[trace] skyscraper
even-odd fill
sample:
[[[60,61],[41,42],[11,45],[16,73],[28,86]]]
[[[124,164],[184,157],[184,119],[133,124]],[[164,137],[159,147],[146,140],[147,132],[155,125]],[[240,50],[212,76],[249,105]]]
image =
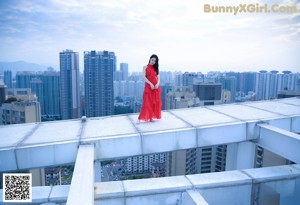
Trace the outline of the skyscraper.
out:
[[[219,78],[218,81],[219,82],[222,84],[222,90],[225,90],[230,91],[231,95],[231,102],[235,102],[236,90],[236,86],[237,88],[236,83],[237,85],[235,76],[225,77],[223,77],[223,76]]]
[[[31,88],[31,80],[36,77],[36,73],[28,71],[23,71],[25,72],[17,72],[16,75],[16,88]]]
[[[86,116],[88,117],[105,116],[114,114],[114,101],[113,80],[113,76],[114,70],[116,63],[116,57],[114,52],[104,51],[96,51],[84,51],[84,64],[85,102],[85,106]]]
[[[7,88],[12,88],[13,87],[12,84],[12,72],[10,70],[6,70],[5,72],[4,70],[4,84],[5,84]]]
[[[61,104],[61,115],[62,119],[72,119],[81,117],[80,94],[80,85],[79,62],[79,58],[78,53],[68,49],[59,53],[60,57],[60,82]]]
[[[1,85],[0,83],[0,108],[3,102],[4,103],[6,99],[6,85]]]
[[[126,63],[120,63],[120,70],[122,73],[122,80],[123,80],[127,81],[128,79],[128,64]]]
[[[44,100],[42,117],[46,120],[61,119],[60,112],[60,82],[59,84],[60,77],[59,72],[51,71],[45,71],[42,77],[44,92]]]

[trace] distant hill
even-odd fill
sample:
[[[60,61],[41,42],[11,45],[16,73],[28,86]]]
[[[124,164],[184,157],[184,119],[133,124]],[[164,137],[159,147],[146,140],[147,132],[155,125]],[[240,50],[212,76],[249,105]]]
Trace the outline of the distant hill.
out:
[[[33,72],[39,71],[43,71],[47,70],[48,67],[51,67],[49,66],[45,66],[37,64],[27,62],[23,61],[7,62],[1,62],[0,60],[0,74],[1,74],[6,70],[11,70],[13,72],[13,76],[17,71],[35,71]]]

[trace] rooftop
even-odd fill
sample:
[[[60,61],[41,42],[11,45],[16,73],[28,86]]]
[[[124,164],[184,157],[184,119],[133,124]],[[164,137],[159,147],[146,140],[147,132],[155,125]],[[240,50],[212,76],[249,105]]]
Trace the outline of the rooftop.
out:
[[[40,204],[51,202],[55,204],[120,204],[219,204],[225,202],[229,204],[249,204],[255,200],[259,200],[252,196],[260,196],[260,200],[273,200],[278,199],[283,204],[300,201],[300,136],[296,133],[300,133],[300,98],[287,98],[275,100],[250,102],[238,104],[230,104],[164,111],[161,120],[136,124],[138,114],[134,114],[60,121],[0,126],[0,172],[4,172],[42,167],[75,163],[75,168],[71,186],[33,187],[33,202]],[[226,172],[137,180],[110,182],[97,182],[94,177],[95,162],[111,159],[147,154],[159,153],[221,144],[230,144]],[[259,145],[297,164],[291,165],[254,169],[254,145]]]

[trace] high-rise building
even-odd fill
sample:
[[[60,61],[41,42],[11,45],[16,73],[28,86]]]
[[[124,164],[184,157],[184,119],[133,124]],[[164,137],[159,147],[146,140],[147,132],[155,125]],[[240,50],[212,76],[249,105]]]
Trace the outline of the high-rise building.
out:
[[[6,85],[0,85],[0,108],[2,104],[3,103],[4,103],[6,99]]]
[[[126,97],[124,96],[128,95],[127,82],[125,81],[120,81],[120,88],[119,86],[120,92],[120,96]]]
[[[272,99],[277,98],[278,84],[278,74],[277,76],[278,71],[270,71],[272,72],[268,73],[267,80],[266,97],[266,99]]]
[[[172,91],[172,86],[168,83],[165,84],[159,87],[161,87],[161,98],[162,106],[162,110],[165,110],[167,106],[166,105],[166,98],[168,93]]]
[[[160,86],[167,85],[165,84],[172,85],[174,84],[172,74],[172,72],[168,71],[161,71],[159,72],[160,82]]]
[[[44,92],[43,83],[41,77],[42,76],[37,76],[33,78],[32,78],[30,82],[30,87],[33,93],[36,94],[37,98],[37,100],[40,104],[41,108],[41,112],[43,116],[44,112],[44,95],[45,97]]]
[[[159,154],[143,155],[132,157],[126,158],[125,161],[125,171],[127,175],[138,174],[145,173],[143,174],[152,173],[154,177],[155,176],[165,176],[165,167],[166,157],[167,153],[161,153]]]
[[[12,72],[10,70],[6,70],[5,72],[4,70],[4,84],[5,84],[7,88],[12,88],[13,87],[12,80]]]
[[[78,53],[71,50],[66,50],[59,53],[60,57],[60,84],[61,106],[61,115],[62,119],[72,119],[81,117],[80,93],[80,84],[79,61],[79,57]]]
[[[43,108],[42,116],[43,120],[56,120],[61,119],[60,110],[60,77],[59,72],[51,71],[47,71],[43,73],[42,79],[44,92],[43,91],[44,95],[43,105],[41,105]]]
[[[137,84],[133,81],[128,81],[127,84],[127,95],[130,96],[136,96],[136,92],[135,87],[136,89],[135,84]]]
[[[189,174],[205,173],[225,171],[226,167],[226,161],[227,145],[219,145],[217,146],[213,146],[183,150],[171,152],[167,153],[166,166],[166,176],[188,175]]]
[[[202,79],[203,77],[202,73],[189,72],[185,72],[183,75],[183,86],[191,86],[193,85],[195,80],[198,79]]]
[[[128,79],[128,64],[126,63],[120,63],[120,70],[122,73],[122,80],[123,80],[127,81]]]
[[[229,91],[230,91],[230,95],[231,97],[230,102],[235,102],[236,90],[236,86],[237,88],[236,83],[237,85],[236,81],[236,77],[235,76],[232,76],[228,77],[222,77],[217,80],[222,84],[222,90]]]
[[[183,85],[183,74],[180,72],[175,72],[174,75],[174,85],[178,87],[184,86]]]
[[[122,97],[120,95],[120,81],[113,80],[115,81],[113,81],[114,91],[114,98],[118,97]]]
[[[84,51],[84,62],[85,96],[85,106],[86,116],[91,117],[113,115],[114,113],[114,105],[113,76],[114,70],[116,63],[116,57],[114,52],[104,51]]]
[[[144,82],[140,80],[139,80],[137,81],[136,82],[136,101],[140,102],[142,101],[144,86],[145,82]]]
[[[200,83],[202,84],[193,85],[193,89],[200,101],[200,106],[203,105],[214,105],[221,104],[221,84],[219,83]]]
[[[282,74],[279,74],[278,85],[278,90],[287,90],[291,91],[295,90],[297,82],[297,77],[299,80],[299,73],[293,73],[290,71],[283,71]]]
[[[31,80],[36,77],[36,73],[35,72],[25,71],[23,72],[17,72],[16,75],[16,88],[31,88]]]
[[[115,72],[114,73],[114,81],[119,81],[123,80],[123,72],[121,71],[117,71]]]
[[[31,88],[32,92],[37,95],[37,100],[40,104],[41,108],[41,113],[43,121],[46,120],[56,120],[61,119],[60,114],[60,91],[59,82],[60,76],[59,72],[56,72],[51,69],[47,71],[35,73],[33,72],[18,72],[16,76],[17,82],[17,88]]]
[[[244,73],[240,73],[239,81],[237,81],[237,91],[241,91],[243,94],[247,94],[249,92],[253,92],[255,91],[256,73],[254,72],[242,72]]]

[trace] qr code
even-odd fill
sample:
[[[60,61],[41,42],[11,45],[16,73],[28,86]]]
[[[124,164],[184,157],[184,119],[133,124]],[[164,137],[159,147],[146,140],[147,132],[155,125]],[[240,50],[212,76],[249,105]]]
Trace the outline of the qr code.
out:
[[[18,173],[10,174],[12,173],[8,174],[3,174],[3,202],[32,202],[32,196],[31,198],[32,192],[32,174],[30,173]]]

